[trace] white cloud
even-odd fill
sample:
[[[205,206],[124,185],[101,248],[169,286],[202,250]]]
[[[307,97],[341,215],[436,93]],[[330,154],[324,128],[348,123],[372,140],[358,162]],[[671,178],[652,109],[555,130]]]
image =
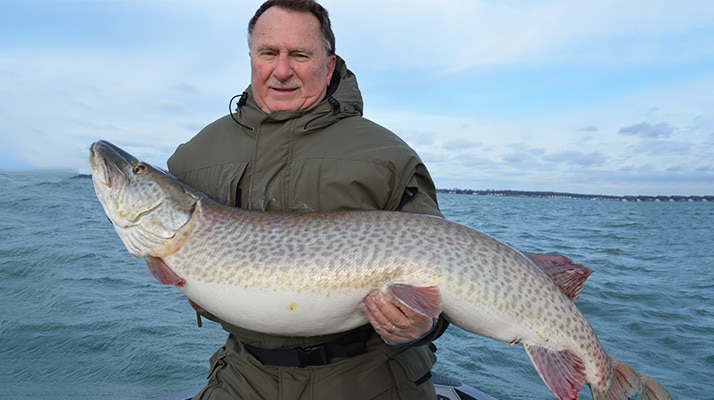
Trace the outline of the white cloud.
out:
[[[674,129],[671,124],[665,122],[661,122],[654,125],[648,122],[643,122],[639,123],[618,129],[618,134],[638,136],[649,138],[668,137],[672,135]]]

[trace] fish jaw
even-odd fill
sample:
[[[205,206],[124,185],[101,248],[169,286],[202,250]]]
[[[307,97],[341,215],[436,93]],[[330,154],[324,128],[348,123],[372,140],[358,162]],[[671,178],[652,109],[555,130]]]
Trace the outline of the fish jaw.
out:
[[[175,253],[185,241],[196,221],[195,206],[201,195],[185,186],[169,174],[148,164],[141,162],[134,156],[106,141],[97,141],[90,146],[89,166],[96,194],[113,226],[129,252],[138,257],[164,257]]]

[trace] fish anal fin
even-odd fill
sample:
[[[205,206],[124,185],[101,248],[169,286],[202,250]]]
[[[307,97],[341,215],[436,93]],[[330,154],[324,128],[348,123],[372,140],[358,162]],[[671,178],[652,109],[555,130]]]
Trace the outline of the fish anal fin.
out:
[[[421,287],[404,284],[393,284],[388,286],[394,296],[403,304],[421,314],[434,318],[438,318],[442,311],[442,302],[440,290],[435,286]]]
[[[161,258],[149,256],[144,259],[151,274],[161,283],[167,285],[174,285],[178,287],[185,285],[186,281],[174,272]]]
[[[525,256],[541,268],[556,284],[564,294],[574,302],[577,300],[583,289],[584,284],[588,277],[592,274],[593,270],[581,264],[576,264],[568,257],[561,255],[552,255],[523,252]]]
[[[557,398],[575,400],[578,396],[581,388],[585,381],[585,368],[580,358],[567,351],[557,351],[535,345],[524,345],[526,352],[539,375],[549,389]]]

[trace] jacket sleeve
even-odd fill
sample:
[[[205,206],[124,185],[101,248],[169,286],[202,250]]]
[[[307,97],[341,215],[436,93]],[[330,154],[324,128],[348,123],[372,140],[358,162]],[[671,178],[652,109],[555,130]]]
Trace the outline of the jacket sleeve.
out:
[[[439,209],[438,205],[436,189],[431,177],[426,167],[418,157],[414,157],[407,167],[403,177],[404,184],[399,204],[395,209],[398,211],[433,215],[443,217]]]
[[[441,314],[437,320],[432,331],[416,342],[411,345],[416,346],[420,346],[427,345],[437,339],[445,332],[449,325],[449,321]]]

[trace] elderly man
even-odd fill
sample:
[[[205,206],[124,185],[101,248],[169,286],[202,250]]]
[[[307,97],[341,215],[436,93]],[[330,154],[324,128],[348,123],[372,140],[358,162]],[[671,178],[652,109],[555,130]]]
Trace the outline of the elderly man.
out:
[[[392,132],[362,117],[362,100],[355,76],[335,53],[335,41],[327,11],[316,2],[309,0],[269,0],[261,6],[250,21],[248,29],[251,69],[251,84],[238,100],[236,112],[211,123],[187,143],[180,146],[168,162],[169,170],[180,179],[222,203],[253,210],[300,212],[347,210],[388,210],[440,215],[434,185],[427,170],[415,152]],[[448,324],[444,319],[433,320],[404,307],[379,290],[374,290],[364,300],[364,312],[370,324],[348,332],[316,337],[275,337],[218,321],[229,334],[226,344],[212,358],[208,385],[195,398],[204,399],[436,399],[429,371],[436,360],[431,341],[440,335]],[[203,312],[206,318],[218,320]]]

